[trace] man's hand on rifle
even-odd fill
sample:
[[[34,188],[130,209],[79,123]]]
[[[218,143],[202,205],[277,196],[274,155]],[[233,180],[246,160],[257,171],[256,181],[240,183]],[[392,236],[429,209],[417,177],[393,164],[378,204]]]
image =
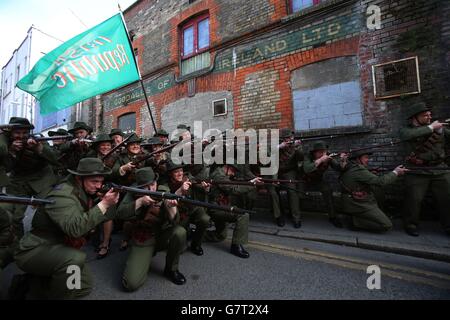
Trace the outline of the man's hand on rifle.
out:
[[[180,188],[177,190],[176,194],[180,194],[184,195],[187,194],[192,184],[189,180],[185,180],[187,181],[184,181]]]
[[[11,144],[10,148],[12,152],[17,152],[22,150],[24,146],[24,144],[23,140],[14,140]]]
[[[446,123],[442,123],[437,120],[436,120],[429,125],[430,129],[434,130],[432,131],[437,131],[441,129],[442,129],[445,124]]]
[[[119,192],[111,188],[103,197],[101,201],[98,205],[103,214],[105,214],[108,209],[114,206],[118,203],[119,199]]]
[[[332,157],[328,156],[330,155],[324,154],[323,156],[316,160],[315,161],[315,166],[317,167],[324,163],[326,163],[332,160]]]
[[[42,153],[43,149],[43,147],[42,143],[37,141],[32,138],[28,138],[27,143],[27,144],[31,149],[37,153]]]
[[[392,171],[398,176],[401,176],[405,174],[406,172],[410,171],[410,170],[406,168],[402,165],[398,166]]]
[[[149,206],[155,204],[157,201],[151,198],[150,196],[146,195],[142,197],[141,197],[136,200],[136,209],[138,209],[141,207],[145,206]]]
[[[126,174],[124,173],[130,172],[136,168],[136,164],[135,166],[132,162],[130,162],[126,164],[121,166],[119,170],[119,171],[122,176]]]
[[[209,192],[211,185],[211,184],[204,181],[201,181],[201,186],[205,191]]]
[[[257,177],[249,181],[255,185],[262,185],[265,183],[263,182],[261,177]]]

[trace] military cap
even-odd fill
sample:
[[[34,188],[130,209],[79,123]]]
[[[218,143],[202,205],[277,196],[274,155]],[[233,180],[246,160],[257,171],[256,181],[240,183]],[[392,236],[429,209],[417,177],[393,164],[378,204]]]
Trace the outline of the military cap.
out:
[[[159,145],[163,145],[164,143],[159,139],[161,138],[155,137],[151,137],[153,138],[149,138],[146,143],[141,144],[141,146],[145,147],[148,146]]]
[[[167,172],[171,172],[172,171],[180,168],[184,168],[186,166],[182,164],[176,164],[172,161],[170,159],[167,163]]]
[[[128,145],[132,143],[140,143],[142,142],[142,138],[139,138],[135,133],[131,133],[131,137],[128,141],[127,139],[126,145]]]
[[[319,150],[325,150],[329,148],[329,147],[325,142],[320,140],[321,141],[318,141],[314,143],[312,148],[311,151],[312,152]]]
[[[21,128],[30,129],[30,130],[34,129],[34,125],[31,124],[28,119],[19,117],[11,117],[9,121],[9,124],[14,125],[14,128]]]
[[[188,126],[184,124],[179,124],[177,127],[177,129],[182,129],[190,131],[190,126]]]
[[[284,128],[280,130],[280,138],[282,139],[286,138],[291,137],[294,135],[294,131],[292,129],[286,128]]]
[[[68,130],[69,133],[74,134],[75,131],[80,130],[85,130],[89,133],[91,133],[93,129],[84,122],[75,122],[74,127],[72,129]]]
[[[158,129],[156,133],[156,136],[169,137],[169,133],[163,129]]]
[[[122,129],[114,128],[110,130],[109,136],[111,137],[115,135],[119,135],[123,137],[124,137],[125,134],[120,130]]]
[[[349,155],[349,159],[355,159],[360,157],[364,155],[369,155],[369,156],[373,154],[374,153],[366,150],[361,150],[359,151],[351,152],[350,157]]]
[[[56,131],[49,131],[48,134],[49,137],[56,136],[60,136],[69,135],[67,130],[61,128]]]
[[[79,162],[76,170],[67,169],[67,171],[74,175],[79,176],[95,176],[100,175],[102,176],[111,174],[112,170],[107,167],[103,164],[102,160],[98,158],[84,158],[79,161]]]
[[[421,102],[419,103],[413,104],[409,109],[407,115],[407,119],[409,119],[415,116],[420,113],[424,112],[431,111],[431,107],[427,107],[425,103]]]
[[[108,134],[99,134],[96,138],[93,143],[93,146],[96,147],[99,143],[104,142],[108,142],[112,143],[113,141]]]
[[[136,186],[139,188],[149,185],[158,180],[158,176],[157,172],[156,175],[151,167],[144,167],[146,168],[141,168],[136,170]]]

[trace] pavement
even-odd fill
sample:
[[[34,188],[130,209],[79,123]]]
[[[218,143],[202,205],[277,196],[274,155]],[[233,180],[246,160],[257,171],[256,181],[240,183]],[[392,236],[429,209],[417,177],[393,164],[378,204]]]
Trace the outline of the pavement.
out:
[[[294,228],[291,221],[287,218],[285,227],[280,227],[275,224],[269,213],[259,213],[251,217],[249,230],[250,232],[311,241],[333,244],[398,254],[446,262],[450,262],[450,237],[444,233],[438,221],[422,221],[420,225],[420,237],[415,237],[409,236],[404,232],[401,219],[393,219],[394,229],[386,233],[373,233],[361,231],[354,231],[343,228],[337,228],[329,223],[326,213],[314,212],[304,212],[302,219],[302,227],[298,229]]]

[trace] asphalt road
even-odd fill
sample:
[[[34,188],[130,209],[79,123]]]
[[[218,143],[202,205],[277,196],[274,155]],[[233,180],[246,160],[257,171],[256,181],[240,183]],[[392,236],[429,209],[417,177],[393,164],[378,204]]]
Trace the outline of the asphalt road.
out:
[[[96,260],[92,245],[86,247],[89,257],[88,265],[94,275],[94,290],[86,299],[94,300],[103,299],[123,299],[127,300],[160,299],[188,300],[205,299],[245,300],[252,299],[281,299],[285,300],[302,299],[348,299],[352,300],[365,299],[450,299],[450,264],[446,263],[373,251],[260,234],[250,233],[250,243],[246,246],[251,255],[250,259],[241,259],[228,253],[229,242],[204,244],[205,256],[198,257],[187,251],[180,258],[180,271],[187,277],[187,283],[182,286],[176,286],[162,276],[165,259],[165,252],[159,252],[152,262],[147,282],[137,292],[129,293],[123,291],[121,287],[121,276],[128,253],[118,251],[120,235],[115,235],[110,255],[102,260]],[[366,273],[368,265],[379,265],[381,272],[381,289],[367,289],[367,280],[370,275]],[[11,264],[2,275],[2,290],[4,294],[12,275],[19,270]]]

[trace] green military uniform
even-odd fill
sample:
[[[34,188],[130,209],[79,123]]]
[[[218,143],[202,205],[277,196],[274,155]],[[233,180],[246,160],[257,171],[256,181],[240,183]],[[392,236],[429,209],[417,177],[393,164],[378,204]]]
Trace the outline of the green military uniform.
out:
[[[0,206],[0,280],[1,278],[1,271],[10,263],[14,261],[13,256],[15,248],[17,247],[18,241],[22,236],[22,234],[18,234],[14,225],[15,224],[12,213],[8,210]]]
[[[21,150],[15,153],[9,152],[9,160],[11,172],[10,177],[10,183],[6,189],[6,193],[11,195],[27,197],[36,196],[43,199],[53,185],[57,183],[58,179],[53,171],[52,165],[57,165],[56,155],[48,144],[42,144],[42,151],[38,151],[31,149],[26,146]],[[14,204],[13,213],[15,221],[22,221],[26,209],[26,205]],[[16,124],[25,129],[33,129],[34,127],[26,118],[17,118],[13,117],[10,121],[11,124]],[[11,144],[10,138],[12,134],[6,134]],[[22,223],[16,227],[23,229]]]
[[[113,171],[113,175],[120,184],[127,186],[129,186],[135,182],[135,169],[131,172],[126,172],[124,176],[120,174],[120,167],[141,157],[146,155],[144,153],[140,153],[136,155],[130,153],[125,150],[124,152],[120,153],[118,157],[117,157],[115,169]],[[133,133],[131,138],[127,142],[126,144],[141,143],[142,139],[137,136],[137,135]],[[137,169],[149,166],[149,160],[145,160],[147,161],[142,161],[137,164],[136,169]]]
[[[131,249],[126,264],[122,279],[123,286],[128,291],[135,291],[145,283],[151,262],[152,258],[157,251],[167,250],[166,263],[165,271],[178,272],[179,257],[185,247],[186,239],[186,230],[175,222],[179,220],[178,212],[174,220],[170,220],[165,206],[162,201],[152,206],[143,206],[136,210],[135,201],[136,199],[133,194],[128,192],[118,209],[118,218],[131,221],[130,233],[131,231]],[[151,168],[143,168],[137,170],[136,175],[137,180],[136,187],[142,188],[156,181],[157,177]],[[160,186],[158,190],[164,192],[169,192],[167,188]]]
[[[333,202],[333,192],[328,182],[323,179],[324,174],[329,167],[339,172],[343,169],[340,162],[334,159],[327,163],[323,163],[316,167],[315,160],[313,157],[313,153],[318,150],[328,150],[328,147],[324,141],[317,141],[308,155],[306,155],[300,169],[301,183],[299,183],[298,188],[301,192],[316,190],[321,192],[324,201],[326,205],[328,214],[330,219],[336,219],[336,214]]]
[[[159,155],[151,158],[146,162],[146,165],[152,167],[155,173],[162,177],[166,174],[167,170],[167,165],[170,160],[170,152],[163,152]],[[156,151],[157,146],[162,148],[163,144],[159,137],[153,137],[148,139],[146,143],[141,144],[141,148],[142,147],[150,153]]]
[[[78,297],[87,295],[92,290],[92,280],[86,264],[86,254],[79,249],[85,242],[84,236],[97,225],[113,217],[110,213],[115,211],[109,209],[104,215],[99,206],[94,205],[94,201],[77,182],[74,175],[82,176],[103,175],[109,175],[111,170],[105,167],[99,159],[86,158],[81,160],[76,171],[68,170],[72,174],[62,183],[54,187],[52,191],[48,194],[47,199],[56,201],[38,209],[32,221],[32,230],[21,239],[15,257],[17,266],[29,275],[30,295],[40,298],[61,299]],[[68,267],[74,265],[81,269],[81,288],[69,290],[66,284],[68,277]]]
[[[215,210],[211,210],[209,213],[215,225],[215,231],[207,231],[206,238],[209,241],[222,241],[226,239],[227,235],[227,223],[234,223],[235,225],[232,238],[232,246],[241,246],[248,242],[248,234],[249,214],[235,214],[227,212]],[[230,196],[244,194],[250,192],[254,187],[239,185],[226,185],[222,184],[212,186],[209,196],[211,202],[221,205],[229,206],[231,202]],[[224,166],[217,166],[213,171],[210,176],[212,180],[221,181],[230,181],[230,177],[224,173]],[[235,165],[227,164],[229,165],[238,169]]]
[[[380,176],[373,174],[364,166],[355,162],[351,161],[342,173],[339,179],[342,187],[342,191],[341,196],[343,213],[351,216],[352,220],[351,224],[354,228],[377,232],[383,232],[392,229],[392,224],[390,220],[378,206],[375,196],[372,190],[372,186],[384,186],[392,183],[397,180],[397,175],[393,172]],[[371,153],[361,151],[353,153],[350,159],[355,159],[363,155]]]
[[[304,157],[301,145],[291,145],[279,150],[279,165],[278,178],[284,180],[298,180],[298,167]],[[294,190],[299,188],[296,184],[285,184],[289,188],[287,192],[288,194],[290,210],[293,217],[295,227],[300,227],[301,214],[300,209],[300,202],[299,193]],[[287,138],[293,136],[293,132],[288,129],[282,129],[280,135],[281,139]]]
[[[206,212],[205,208],[201,207],[182,204],[178,204],[178,210],[180,214],[180,219],[179,224],[189,231],[190,224],[195,225],[195,231],[192,235],[191,246],[190,244],[191,251],[198,255],[202,255],[203,251],[201,245],[207,229],[209,225],[210,217]],[[177,165],[172,162],[169,162],[167,168],[167,181],[163,182],[161,186],[167,188],[171,193],[175,193],[180,188],[182,183],[174,183],[170,178],[170,172],[180,168],[184,168],[184,165]],[[201,191],[197,186],[192,186],[189,190],[188,194],[186,196],[200,201],[204,196]],[[204,177],[204,175],[196,175],[199,177]],[[194,178],[192,174],[190,178]],[[190,177],[187,173],[186,176]]]
[[[79,145],[75,144],[69,141],[59,147],[61,155],[58,160],[65,164],[67,169],[75,170],[77,167],[79,162],[82,158],[86,157],[86,155],[89,151],[89,146],[86,144]],[[68,131],[70,134],[74,134],[78,130],[85,130],[89,133],[86,139],[90,139],[89,135],[92,131],[92,128],[83,122],[75,122],[74,127]]]
[[[62,162],[62,157],[63,155],[61,150],[63,147],[64,143],[60,144],[55,144],[54,142],[51,147],[55,155],[58,160],[57,164],[53,166],[53,170],[56,176],[61,179],[67,175],[67,170],[66,163]],[[61,128],[56,131],[49,131],[48,134],[49,137],[60,136],[64,136],[68,135],[68,131],[64,129]]]
[[[430,189],[437,203],[437,208],[440,214],[441,219],[441,223],[445,231],[450,234],[450,171],[441,170],[417,170],[410,172],[405,176],[405,185],[404,222],[407,233],[418,236],[417,228],[419,222],[421,203],[429,189]],[[408,126],[400,129],[400,136],[401,140],[406,142],[407,156],[406,161],[407,165],[418,167],[423,166],[438,168],[449,168],[445,161],[445,145],[450,139],[450,130],[446,128],[438,131],[432,129],[426,125],[416,126],[412,122]],[[408,115],[410,120],[419,114],[430,110],[425,104],[421,103],[412,106]]]

